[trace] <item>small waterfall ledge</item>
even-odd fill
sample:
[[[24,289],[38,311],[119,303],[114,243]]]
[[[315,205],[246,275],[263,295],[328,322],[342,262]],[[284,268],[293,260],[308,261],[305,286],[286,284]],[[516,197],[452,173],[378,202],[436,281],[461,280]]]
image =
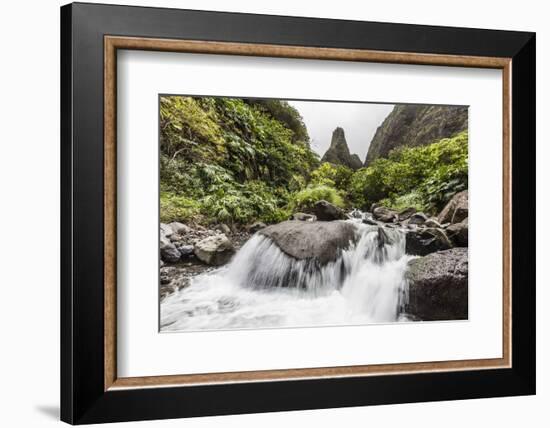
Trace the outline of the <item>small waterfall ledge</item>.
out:
[[[383,228],[363,224],[359,221],[349,220],[356,229],[356,239],[343,249],[339,250],[335,260],[324,264],[315,259],[297,259],[286,254],[269,238],[258,233],[251,237],[228,265],[214,271],[194,277],[189,287],[178,291],[164,299],[161,304],[161,331],[178,331],[345,325],[394,322],[404,320],[402,313],[408,298],[408,286],[405,276],[408,262],[412,257],[405,254],[405,233],[398,229]]]

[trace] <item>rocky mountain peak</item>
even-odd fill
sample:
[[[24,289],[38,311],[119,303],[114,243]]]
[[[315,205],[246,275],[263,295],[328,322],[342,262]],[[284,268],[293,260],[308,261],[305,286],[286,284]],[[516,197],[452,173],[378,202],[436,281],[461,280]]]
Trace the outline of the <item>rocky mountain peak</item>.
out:
[[[355,170],[361,167],[362,163],[358,155],[350,153],[345,136],[344,128],[337,127],[333,132],[330,146],[321,159],[322,162],[328,162],[333,164],[346,166]]]

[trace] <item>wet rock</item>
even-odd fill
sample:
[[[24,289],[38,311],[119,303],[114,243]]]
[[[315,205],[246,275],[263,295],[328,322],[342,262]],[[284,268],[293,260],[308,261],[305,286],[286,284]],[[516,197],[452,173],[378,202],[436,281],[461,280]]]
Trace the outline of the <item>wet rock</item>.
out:
[[[363,223],[368,225],[372,225],[376,226],[379,224],[376,221],[371,218],[364,218],[362,222]]]
[[[424,229],[420,229],[408,231],[406,237],[406,253],[410,255],[416,255],[423,256],[438,251],[450,249],[453,245],[447,236],[444,230],[436,228],[428,228]]]
[[[408,220],[408,224],[413,224],[420,225],[425,223],[428,219],[428,218],[425,214],[421,212],[417,212],[410,216]]]
[[[251,234],[253,234],[266,227],[267,226],[265,223],[261,222],[255,222],[247,228],[247,231]]]
[[[181,255],[181,259],[188,258],[194,254],[194,246],[192,245],[181,245],[183,246],[178,246],[177,248]]]
[[[160,284],[162,285],[166,285],[170,283],[175,272],[176,272],[176,268],[174,267],[162,267],[160,270]]]
[[[390,223],[394,222],[398,220],[398,213],[395,211],[385,207],[381,206],[376,206],[373,211],[373,215],[374,219],[378,220],[383,222]]]
[[[398,213],[398,220],[400,221],[404,221],[408,219],[414,214],[418,211],[414,208],[410,207],[403,210]]]
[[[311,210],[311,214],[314,214],[318,220],[323,221],[343,220],[347,218],[344,211],[340,208],[325,200],[321,200],[316,202]]]
[[[231,258],[235,252],[233,245],[225,234],[219,234],[204,239],[196,243],[194,247],[194,253],[198,259],[207,264],[218,266],[227,263]]]
[[[446,232],[449,238],[456,246],[461,247],[468,247],[468,219],[467,217],[459,223],[453,224],[447,227]]]
[[[290,220],[305,221],[316,221],[317,219],[317,217],[316,216],[312,214],[308,214],[300,212],[296,213],[295,213],[291,216]]]
[[[430,218],[426,220],[423,225],[426,227],[442,228],[442,225],[438,222],[436,218]]]
[[[259,233],[269,238],[286,254],[297,259],[316,259],[319,263],[324,264],[336,260],[343,249],[347,249],[352,242],[357,238],[356,231],[356,227],[353,223],[344,221],[318,222],[287,221],[263,228]]]
[[[438,216],[438,221],[441,223],[450,223],[452,224],[459,223],[468,217],[468,190],[465,190],[454,195]]]
[[[349,216],[350,218],[361,219],[363,215],[360,210],[354,209],[349,213]]]
[[[174,244],[170,243],[163,245],[161,244],[160,250],[161,258],[164,262],[169,263],[175,263],[179,261],[181,256],[180,252],[177,249]]]
[[[468,318],[468,252],[466,248],[455,248],[448,250],[433,253],[425,257],[414,259],[409,262],[408,269],[406,276],[409,282],[409,301],[407,307],[408,313],[423,320],[455,320]]]
[[[393,244],[393,240],[392,239],[389,235],[384,229],[383,227],[378,227],[377,235],[378,241],[378,246],[381,247],[385,245],[389,245]]]

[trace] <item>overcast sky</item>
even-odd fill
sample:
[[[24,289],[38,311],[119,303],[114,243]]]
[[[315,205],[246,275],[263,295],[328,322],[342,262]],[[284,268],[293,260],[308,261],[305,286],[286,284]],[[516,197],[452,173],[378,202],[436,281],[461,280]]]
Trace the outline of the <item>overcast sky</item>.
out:
[[[322,156],[329,147],[333,131],[338,126],[344,129],[347,142],[351,153],[357,154],[364,161],[371,140],[376,130],[393,108],[394,104],[379,104],[357,103],[312,101],[289,101],[289,103],[297,109],[302,116],[310,137],[312,149]]]

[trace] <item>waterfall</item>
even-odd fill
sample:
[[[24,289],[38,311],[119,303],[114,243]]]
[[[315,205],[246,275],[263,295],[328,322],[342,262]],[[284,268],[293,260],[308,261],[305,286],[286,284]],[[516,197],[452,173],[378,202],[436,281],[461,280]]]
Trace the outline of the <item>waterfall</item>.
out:
[[[227,266],[193,278],[190,286],[167,297],[161,304],[161,331],[281,327],[295,327],[329,325],[344,325],[393,322],[402,320],[402,311],[407,299],[406,266],[411,257],[405,254],[405,236],[403,231],[362,224],[355,219],[349,221],[354,223],[357,230],[357,239],[338,254],[336,260],[323,266],[314,260],[298,260],[285,254],[268,238],[258,233],[251,237]]]

